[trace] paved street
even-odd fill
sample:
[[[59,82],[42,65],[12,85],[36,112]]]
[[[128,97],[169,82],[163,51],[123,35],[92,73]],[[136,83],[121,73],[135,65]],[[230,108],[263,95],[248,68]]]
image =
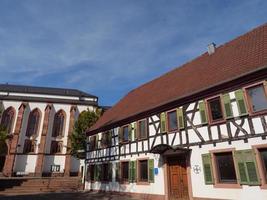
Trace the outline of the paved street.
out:
[[[75,193],[59,193],[41,194],[31,195],[11,196],[6,196],[0,195],[0,200],[136,200],[138,199],[132,198],[131,199],[128,195],[116,194],[107,194],[103,193],[87,192],[77,192]]]

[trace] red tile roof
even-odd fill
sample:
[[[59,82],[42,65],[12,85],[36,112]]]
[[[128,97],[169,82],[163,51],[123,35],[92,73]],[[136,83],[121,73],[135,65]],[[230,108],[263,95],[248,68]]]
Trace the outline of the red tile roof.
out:
[[[248,73],[254,71],[267,65],[267,23],[229,42],[216,48],[215,54],[209,55],[206,53],[187,63],[131,91],[114,106],[105,113],[97,122],[94,126],[90,128],[88,133],[93,132],[116,123],[120,121],[143,112],[153,109],[159,106],[205,89],[216,84],[222,83]]]

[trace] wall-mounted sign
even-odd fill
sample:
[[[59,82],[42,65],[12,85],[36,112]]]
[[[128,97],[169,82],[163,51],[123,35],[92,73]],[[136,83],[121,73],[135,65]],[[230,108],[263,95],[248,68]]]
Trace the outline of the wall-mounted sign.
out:
[[[158,175],[158,168],[154,168],[154,174],[157,175]]]
[[[194,165],[193,168],[193,170],[195,174],[199,174],[201,171],[201,167],[198,165]]]
[[[50,168],[51,172],[59,172],[60,170],[60,165],[51,165],[51,170]]]

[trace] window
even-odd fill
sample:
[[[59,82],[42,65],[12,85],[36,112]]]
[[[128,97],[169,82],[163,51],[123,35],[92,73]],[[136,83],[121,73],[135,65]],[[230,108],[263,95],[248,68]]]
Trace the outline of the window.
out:
[[[173,111],[167,113],[168,119],[168,129],[169,131],[173,131],[178,129],[177,119],[177,115],[176,111],[177,110]]]
[[[267,109],[267,97],[264,86],[262,83],[261,85],[259,85],[249,88],[246,89],[247,91],[248,98],[250,106],[252,112],[258,112]]]
[[[35,149],[35,142],[31,140],[27,139],[26,139],[24,143],[24,146],[23,153],[27,154],[28,153],[34,153]]]
[[[90,179],[91,181],[95,181],[95,175],[94,171],[95,169],[95,165],[90,165]]]
[[[52,137],[64,136],[63,135],[65,120],[65,116],[64,111],[61,110],[57,112],[54,117],[54,122],[53,124]]]
[[[138,121],[138,135],[139,139],[143,139],[147,138],[147,121],[145,120],[140,120],[142,121]]]
[[[10,107],[4,111],[2,115],[1,124],[7,131],[9,135],[10,133],[11,135],[12,128],[15,112],[14,108]]]
[[[102,164],[102,175],[101,173],[102,177],[101,180],[104,181],[109,181],[109,167],[108,163],[104,163],[106,164]]]
[[[128,126],[124,126],[122,130],[122,140],[123,142],[127,142],[129,139],[129,127]]]
[[[214,154],[217,167],[217,169],[218,181],[221,183],[237,183],[236,173],[234,163],[232,152],[225,152],[223,153],[218,153]]]
[[[263,170],[265,181],[266,183],[267,181],[267,148],[263,148],[265,149],[259,149],[259,151],[262,163]]]
[[[60,141],[53,141],[52,140],[51,145],[50,153],[53,154],[61,153],[62,149],[62,142]]]
[[[141,182],[148,182],[148,160],[139,160],[138,163],[139,164],[138,169],[139,169],[138,172],[139,170],[138,176],[138,180]]]
[[[223,120],[223,115],[221,102],[220,97],[218,97],[208,100],[209,112],[210,120],[211,122],[215,122],[218,121]]]
[[[128,182],[129,178],[129,162],[121,162],[121,180],[124,182]]]
[[[96,136],[92,136],[91,135],[89,144],[90,146],[89,147],[90,151],[91,151],[95,150],[96,144]]]
[[[40,114],[38,110],[39,109],[34,109],[31,113],[30,111],[29,120],[28,118],[28,123],[27,127],[26,136],[30,137],[36,135],[37,135],[38,128],[39,126],[39,122]]]
[[[111,131],[107,131],[107,132],[102,133],[101,144],[102,148],[110,147],[112,144],[112,136]]]

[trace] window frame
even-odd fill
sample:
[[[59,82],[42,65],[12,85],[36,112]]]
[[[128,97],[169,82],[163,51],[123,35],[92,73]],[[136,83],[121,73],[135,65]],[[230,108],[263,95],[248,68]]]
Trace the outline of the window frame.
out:
[[[149,127],[148,124],[148,120],[146,118],[144,119],[139,120],[135,123],[137,123],[137,130],[136,135],[137,133],[137,139],[140,140],[146,140],[148,137],[148,130],[149,132],[148,127]],[[145,137],[141,137],[141,133],[140,135],[141,132],[140,129],[141,125],[140,127],[140,122],[143,122],[141,121],[145,121]]]
[[[249,113],[251,116],[260,115],[267,113],[267,109],[262,110],[258,111],[253,111],[252,104],[253,106],[252,100],[249,94],[248,95],[248,90],[255,87],[262,85],[266,100],[267,98],[267,86],[265,85],[265,81],[262,81],[252,84],[249,85],[244,87],[243,89],[245,98],[245,102]]]
[[[1,118],[1,122],[0,122],[3,127],[4,125],[4,119],[8,118],[7,117],[8,115],[9,117],[8,116],[9,121],[7,122],[9,122],[6,128],[9,135],[12,134],[12,131],[14,127],[15,117],[16,113],[15,109],[11,106],[7,108],[7,110],[6,108],[2,114]]]
[[[234,154],[235,148],[226,148],[228,149],[224,149],[210,150],[209,152],[211,155],[212,169],[214,176],[214,182],[213,187],[216,188],[234,188],[238,189],[242,188],[242,184],[241,186],[238,179],[238,173],[237,164],[234,158]],[[232,155],[234,166],[236,177],[237,180],[236,183],[232,183],[222,182],[219,181],[219,173],[217,165],[216,156],[215,154],[224,153],[228,153],[231,152],[232,154]]]
[[[105,162],[101,164],[101,175],[100,182],[104,183],[108,183],[110,181],[109,178],[109,163]],[[106,174],[105,175],[104,170],[106,170]],[[106,167],[107,168],[104,167],[105,165]]]
[[[63,138],[64,136],[66,121],[66,114],[62,109],[58,111],[54,114],[53,124],[52,131],[52,137],[57,138]],[[55,126],[58,126],[59,124],[55,121],[59,119],[60,118],[56,118],[58,114],[58,116],[62,115],[63,117],[63,124],[60,124],[60,126],[62,126],[61,130],[61,134],[60,131],[58,135],[57,134],[53,134],[57,131],[55,130],[60,128]]]
[[[130,168],[129,170],[130,164],[130,160],[122,160],[124,161],[120,161],[120,183],[123,184],[129,184],[129,172]],[[126,163],[128,163],[128,176],[127,180],[123,179],[123,169],[122,165]]]
[[[128,143],[130,141],[129,138],[129,124],[125,125],[120,128],[122,128],[121,132],[122,131],[121,135],[122,137],[121,142],[124,143]],[[127,128],[128,135],[127,140],[124,140],[125,136],[124,135],[124,128]]]
[[[263,149],[267,149],[267,144],[260,144],[258,145],[252,145],[252,149],[253,149],[256,155],[255,158],[256,156],[256,161],[259,173],[260,183],[261,183],[260,188],[263,189],[267,189],[267,177],[266,179],[267,172],[264,171],[264,167],[263,164],[264,166],[260,153],[260,151],[258,150]]]
[[[23,154],[35,154],[36,146],[36,142],[33,140],[29,139],[25,139],[24,142],[23,150]],[[31,151],[25,151],[27,150],[26,145],[31,145]],[[32,150],[33,147],[33,152]]]
[[[36,108],[34,109],[29,113],[27,125],[25,136],[29,138],[33,138],[37,137],[39,132],[41,120],[41,116],[42,118],[40,110],[37,108]],[[34,112],[38,113],[38,124],[37,122],[34,126],[34,130],[35,130],[33,134],[31,135],[29,134],[30,128],[30,126],[33,126],[29,123],[33,122],[31,121],[31,117],[34,117],[33,113],[36,113]]]
[[[50,149],[50,154],[53,155],[62,154],[63,146],[63,141],[52,140],[51,142]],[[54,144],[57,143],[57,149],[60,148],[60,151],[59,152],[55,151],[57,152],[52,152],[52,148],[54,142]]]
[[[92,135],[91,137],[90,135],[89,143],[90,147],[89,145],[89,151],[93,151],[96,150],[96,139],[97,139],[96,135]],[[93,146],[92,148],[92,144],[93,142]]]
[[[174,132],[179,130],[178,122],[177,113],[177,109],[176,108],[171,110],[170,110],[166,112],[167,118],[166,116],[167,120],[167,131],[170,132]],[[175,112],[176,120],[176,128],[174,129],[170,129],[169,124],[170,121],[169,116],[170,113],[172,113]]]
[[[149,158],[141,158],[136,160],[137,162],[137,175],[136,179],[137,177],[136,181],[137,180],[136,184],[139,185],[148,185],[150,184],[149,179]],[[140,161],[145,161],[143,160],[147,161],[147,181],[140,180]]]
[[[94,175],[95,175],[96,165],[94,164],[90,165],[89,164],[90,174],[90,180],[89,180],[91,183],[96,181]]]
[[[222,94],[218,94],[220,95],[213,96],[206,99],[205,100],[205,107],[207,111],[208,119],[208,123],[213,125],[216,124],[225,122],[226,119],[225,118],[224,107],[222,99]],[[220,106],[222,114],[222,118],[221,119],[213,120],[212,117],[211,109],[210,105],[210,101],[211,101],[218,98],[220,101]]]

